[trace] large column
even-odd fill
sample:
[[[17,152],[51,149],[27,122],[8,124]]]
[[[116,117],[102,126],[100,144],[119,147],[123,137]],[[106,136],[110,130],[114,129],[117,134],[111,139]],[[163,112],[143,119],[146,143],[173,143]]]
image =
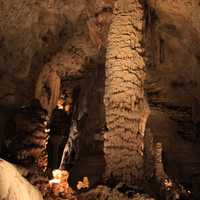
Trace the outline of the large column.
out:
[[[143,55],[142,57],[144,51],[142,46],[144,18],[144,9],[139,0],[117,0],[115,5],[114,14],[108,37],[108,42],[106,60],[106,69],[105,98],[104,96],[105,107],[106,123],[108,130],[105,134],[104,150],[106,163],[105,176],[108,178],[112,176],[121,181],[132,184],[137,183],[142,180],[143,174],[143,163],[144,141],[144,131],[146,122],[149,112],[144,96],[144,89],[143,84],[145,76],[144,69],[145,65]]]

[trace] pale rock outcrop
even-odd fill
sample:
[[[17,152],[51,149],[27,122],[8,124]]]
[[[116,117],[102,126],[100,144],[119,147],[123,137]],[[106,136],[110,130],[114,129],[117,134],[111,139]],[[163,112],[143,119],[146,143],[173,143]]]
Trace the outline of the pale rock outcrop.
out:
[[[4,160],[0,159],[0,199],[3,200],[43,200],[43,198],[40,192],[33,186],[24,178],[22,177],[15,167],[11,164]]]

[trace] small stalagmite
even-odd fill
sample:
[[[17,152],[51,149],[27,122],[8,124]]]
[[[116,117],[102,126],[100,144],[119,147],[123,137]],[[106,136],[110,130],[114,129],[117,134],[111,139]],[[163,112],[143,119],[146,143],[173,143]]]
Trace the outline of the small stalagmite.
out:
[[[70,186],[69,187],[68,181],[69,175],[68,171],[56,169],[57,170],[53,170],[52,175],[53,175],[53,179],[49,181],[49,187],[55,197],[61,197],[69,199],[71,199],[75,198],[73,194],[74,194],[74,192]]]

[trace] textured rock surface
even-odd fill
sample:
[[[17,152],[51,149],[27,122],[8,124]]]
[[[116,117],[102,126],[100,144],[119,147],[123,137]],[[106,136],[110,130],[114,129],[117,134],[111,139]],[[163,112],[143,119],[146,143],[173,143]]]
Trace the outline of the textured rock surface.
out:
[[[60,95],[60,90],[71,89],[81,84],[81,95],[80,110],[87,110],[87,119],[82,129],[82,148],[85,152],[102,153],[103,142],[106,161],[106,177],[114,176],[118,179],[128,182],[137,182],[142,176],[144,145],[147,147],[147,153],[152,149],[148,142],[148,135],[145,144],[143,138],[148,111],[144,96],[146,91],[151,109],[151,115],[147,125],[154,137],[154,142],[163,143],[163,153],[164,169],[170,176],[194,187],[193,191],[198,191],[200,168],[199,156],[200,126],[200,84],[199,80],[200,48],[200,23],[199,1],[195,0],[155,0],[143,1],[148,3],[150,7],[141,5],[139,0],[117,0],[115,5],[113,22],[109,32],[108,43],[107,38],[108,29],[112,18],[112,12],[115,0],[34,0],[30,2],[22,0],[0,0],[0,138],[0,142],[4,132],[15,133],[12,129],[12,119],[16,108],[35,97],[39,98],[43,107],[47,109],[50,116]],[[39,144],[43,142],[33,139],[30,133],[30,137],[24,136],[25,140],[19,144],[31,142]],[[144,42],[145,38],[148,59],[145,67]],[[144,88],[143,82],[146,74],[147,80]],[[106,59],[106,78],[104,71]],[[26,127],[33,128],[35,123]],[[105,51],[107,47],[107,55],[105,60]],[[142,28],[145,23],[146,29]],[[151,175],[153,170],[150,166]]]
[[[155,136],[155,140],[163,143],[165,167],[170,175],[177,178],[183,182],[191,183],[194,175],[199,173],[200,169],[200,165],[198,157],[200,150],[197,143],[199,143],[199,111],[200,105],[199,80],[198,76],[199,72],[199,41],[200,27],[198,22],[200,17],[199,12],[199,5],[198,1],[192,0],[180,0],[174,1],[170,0],[162,1],[153,1],[149,1],[150,7],[148,11],[148,17],[147,21],[148,29],[147,37],[149,37],[149,48],[148,53],[150,57],[148,71],[148,80],[145,88],[148,95],[148,100],[151,107],[151,113],[149,125]],[[169,170],[173,168],[179,170]]]
[[[53,53],[55,53],[72,34],[72,27],[67,17],[63,13],[65,8],[59,9],[59,4],[54,4],[50,8],[49,1],[40,1],[36,0],[29,2],[21,0],[15,0],[13,1],[0,1],[0,58],[0,72],[1,76],[0,81],[0,103],[1,127],[0,133],[1,137],[0,143],[1,143],[7,124],[14,114],[15,109],[27,102],[34,97],[35,89],[35,83],[41,70],[43,65],[49,60]]]
[[[48,130],[47,126],[48,122],[47,111],[42,108],[39,102],[31,102],[30,104],[18,110],[16,114],[15,119],[16,132],[12,133],[12,135],[8,135],[6,139],[7,145],[4,150],[6,154],[6,158],[8,159],[24,165],[27,167],[35,167],[41,172],[46,170],[47,166],[47,154]]]
[[[39,98],[42,104],[48,111],[50,116],[61,90],[60,83],[65,76],[72,74],[81,74],[91,57],[96,58],[100,47],[105,48],[107,31],[110,22],[112,9],[112,2],[100,0],[93,1],[79,0],[74,1],[70,0],[65,1],[61,0],[57,1],[37,1],[27,2],[16,0],[14,1],[0,2],[1,15],[0,28],[0,51],[1,55],[0,62],[1,77],[0,96],[1,116],[1,126],[0,135],[4,136],[7,121],[12,117],[14,109],[27,102],[34,97]],[[96,45],[99,40],[102,42]],[[94,23],[89,23],[91,21]]]
[[[34,92],[34,80],[38,69],[45,60],[62,45],[63,40],[70,36],[70,25],[66,17],[60,9],[58,11],[58,5],[54,5],[52,9],[49,8],[48,1],[42,1],[35,0],[31,2],[17,0],[13,1],[1,2],[0,10],[1,8],[0,17],[1,31],[0,29],[1,46],[0,50],[2,55],[0,60],[1,78],[1,100],[0,104],[14,106],[25,101],[33,96]],[[64,31],[65,35],[61,35]]]
[[[74,36],[73,43],[75,44],[70,44],[72,41],[67,44],[69,50],[71,46],[71,56],[74,56],[72,65],[78,65],[79,60],[78,56],[83,48],[86,49],[80,40],[84,41],[86,43],[91,43],[90,30],[96,33],[92,42],[96,43],[95,38],[100,38],[102,44],[105,39],[106,28],[109,17],[106,12],[101,15],[102,11],[104,7],[108,7],[112,4],[106,3],[102,0],[90,1],[82,0],[70,1],[72,0],[65,1],[61,0],[57,1],[42,1],[35,0],[31,2],[26,2],[18,0],[5,2],[1,1],[1,8],[0,16],[2,20],[0,22],[1,27],[0,32],[0,51],[2,55],[0,59],[1,83],[0,105],[11,106],[15,106],[23,103],[35,95],[35,82],[43,68],[44,64],[48,62],[55,53]],[[93,19],[94,24],[90,25],[87,23]],[[65,58],[68,56],[70,60],[70,55],[66,55],[69,52],[65,51]],[[96,13],[100,13],[97,20],[95,16]],[[62,63],[61,61],[60,66],[61,70],[63,70]],[[71,61],[66,62],[70,65]],[[93,48],[96,48],[95,43]]]
[[[132,197],[128,197],[128,195],[121,192],[120,193],[120,189],[118,190],[117,188],[111,189],[105,186],[98,186],[98,187],[80,195],[79,199],[82,200],[107,200],[105,199],[112,200],[147,200],[154,200],[154,198],[152,198],[145,194],[140,194],[138,193],[132,194]],[[129,191],[130,193],[132,192],[130,191]]]
[[[144,9],[142,4],[138,0],[128,1],[119,1],[116,2],[113,19],[108,38],[108,43],[106,60],[105,100],[105,109],[106,125],[108,130],[105,134],[104,150],[106,163],[105,176],[108,177],[115,177],[115,178],[128,183],[139,183],[143,176],[144,135],[146,121],[149,113],[148,107],[145,100],[143,86],[145,75],[145,63],[142,54],[144,50],[142,46],[144,22]]]
[[[22,177],[15,167],[9,163],[1,159],[0,160],[0,199],[5,200],[41,200],[43,199],[42,196],[39,191],[34,188],[26,179]]]

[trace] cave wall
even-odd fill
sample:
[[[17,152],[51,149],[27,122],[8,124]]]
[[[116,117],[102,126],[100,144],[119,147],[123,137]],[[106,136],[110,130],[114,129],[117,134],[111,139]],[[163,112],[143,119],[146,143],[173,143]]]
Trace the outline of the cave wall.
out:
[[[98,0],[94,1],[80,0],[73,1],[69,0],[61,0],[57,1],[53,0],[48,0],[42,1],[35,0],[31,2],[27,2],[19,0],[14,1],[1,2],[0,41],[1,58],[0,62],[1,78],[1,96],[0,94],[1,105],[20,105],[35,95],[35,84],[37,81],[39,75],[44,71],[48,74],[48,68],[43,70],[45,67],[45,63],[52,62],[53,58],[51,57],[59,57],[56,53],[65,54],[60,56],[62,60],[60,63],[58,58],[56,62],[54,61],[53,65],[60,64],[60,71],[58,75],[64,71],[66,66],[71,69],[65,69],[68,72],[75,67],[74,71],[78,70],[82,64],[80,60],[85,51],[87,54],[93,54],[97,47],[98,47],[105,42],[107,25],[109,25],[109,18],[103,8],[112,8],[112,1],[108,1]],[[58,68],[55,66],[50,66],[53,68]],[[95,17],[97,14],[99,18]],[[68,58],[69,60],[65,65]]]
[[[111,19],[112,5],[112,1],[107,1],[99,0],[93,1],[79,0],[39,1],[26,2],[18,0],[12,1],[1,2],[0,23],[0,50],[1,56],[0,60],[1,82],[0,91],[1,121],[1,136],[5,131],[5,127],[8,120],[13,117],[16,108],[28,102],[33,98],[38,98],[44,108],[48,110],[50,116],[52,111],[55,107],[62,88],[60,84],[64,77],[73,74],[82,74],[87,63],[91,56],[96,58],[98,54],[104,54],[106,41],[106,34]],[[104,51],[99,51],[102,47]]]
[[[164,145],[164,154],[166,161],[165,165],[168,172],[173,176],[184,182],[191,182],[195,175],[199,173],[199,166],[198,156],[200,150],[197,143],[199,143],[199,131],[198,127],[199,117],[199,96],[200,98],[199,87],[200,83],[199,78],[199,37],[200,33],[199,18],[199,11],[200,9],[198,1],[172,1],[168,0],[164,1],[152,1],[148,1],[150,6],[147,14],[149,28],[147,34],[149,48],[148,55],[149,53],[148,79],[146,83],[146,89],[148,96],[149,103],[151,107],[151,115],[148,123],[155,136],[156,141],[161,141]],[[180,169],[178,170],[169,170],[171,169]]]
[[[42,64],[46,62],[51,56],[50,54],[55,52],[58,48],[62,46],[62,42],[72,35],[72,25],[64,14],[64,10],[59,9],[58,4],[50,8],[49,1],[37,1],[37,0],[30,2],[15,0],[17,1],[11,1],[1,2],[0,22],[1,26],[0,32],[1,44],[1,58],[0,62],[1,76],[1,105],[10,106],[20,105],[29,99],[34,96],[34,84],[35,78]]]
[[[105,58],[105,50],[108,50],[107,74],[115,72],[108,61],[113,59],[109,55],[110,49],[114,49],[107,39],[107,34],[112,18],[113,0],[50,0],[41,1],[37,0],[29,2],[21,0],[0,1],[0,109],[0,138],[2,138],[7,123],[14,113],[14,109],[22,105],[35,97],[40,100],[43,108],[47,109],[50,115],[56,104],[62,89],[62,80],[69,76],[85,76],[91,73],[92,77],[84,82],[83,89],[87,89],[83,96],[87,96],[87,102],[94,98],[96,103],[88,105],[89,119],[84,130],[87,137],[86,146],[93,144],[93,138],[96,131],[101,134],[101,128],[116,129],[121,133],[121,129],[111,119],[106,113],[108,127],[104,126],[102,98],[104,94],[103,87],[104,70],[98,68],[104,68]],[[146,31],[141,30],[141,22],[144,18],[140,8],[131,16],[134,20],[138,15],[140,19],[133,32],[132,36],[123,34],[122,24],[118,27],[117,23],[111,26],[109,40],[115,40],[115,31],[122,32],[122,39],[133,42],[125,53],[135,51],[140,61],[136,64],[143,66],[144,56],[140,48],[141,42],[137,39],[144,33],[146,37],[147,47],[147,81],[144,89],[147,94],[151,110],[151,115],[148,122],[148,126],[155,135],[156,142],[162,142],[166,159],[165,165],[170,174],[186,181],[199,172],[198,156],[200,151],[198,146],[199,140],[198,126],[200,114],[200,97],[199,66],[200,62],[199,49],[200,21],[199,2],[194,0],[149,0],[146,10]],[[111,96],[117,105],[118,94],[114,95],[112,86],[108,86],[117,75],[107,77],[106,87],[112,87],[106,91],[106,96]],[[94,67],[91,71],[87,69],[91,59],[102,61]],[[108,159],[115,157],[107,147],[105,151]],[[109,100],[105,104],[107,112],[113,111],[108,104],[113,100]],[[118,161],[111,163],[107,162],[112,171]],[[127,81],[122,80],[128,75],[124,72],[124,77],[119,81],[120,85]],[[118,51],[110,54],[116,55],[123,50],[116,46]],[[107,139],[105,146],[113,143],[112,139]],[[180,167],[180,172],[169,170],[175,167]],[[126,9],[129,1],[121,6]],[[143,87],[139,95],[143,98]],[[127,166],[134,164],[134,159]],[[122,142],[124,146],[130,141]],[[130,96],[134,94],[133,87]],[[118,139],[117,146],[122,140]],[[118,115],[122,115],[120,108]],[[191,173],[191,166],[195,170]],[[126,88],[124,94],[128,93]],[[126,64],[122,63],[126,69]],[[99,82],[95,86],[95,81]],[[133,111],[132,106],[129,110]],[[124,177],[128,176],[126,172]],[[97,116],[93,115],[98,112]]]
[[[39,1],[35,0],[30,2],[16,0],[14,1],[0,1],[0,51],[0,72],[1,76],[0,81],[0,101],[1,129],[0,138],[3,138],[6,127],[15,113],[15,109],[28,102],[34,97],[35,83],[42,67],[59,48],[62,47],[64,41],[72,36],[72,26],[66,15],[64,15],[64,6],[60,10],[58,4],[49,5],[49,1]]]

